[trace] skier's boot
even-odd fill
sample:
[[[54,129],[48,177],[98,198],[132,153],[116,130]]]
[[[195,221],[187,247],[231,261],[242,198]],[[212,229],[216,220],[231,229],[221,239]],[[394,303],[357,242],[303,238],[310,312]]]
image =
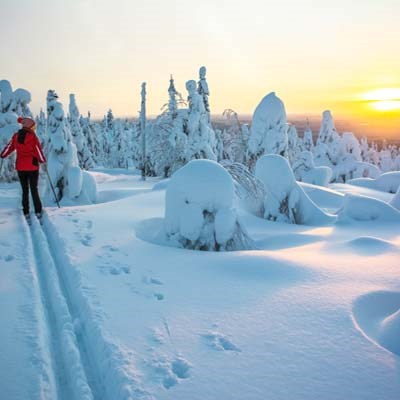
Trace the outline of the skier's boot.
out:
[[[29,213],[25,214],[24,215],[24,216],[28,225],[31,225],[31,217]]]
[[[39,222],[42,223],[43,211],[42,211],[38,213],[35,213],[36,216]]]

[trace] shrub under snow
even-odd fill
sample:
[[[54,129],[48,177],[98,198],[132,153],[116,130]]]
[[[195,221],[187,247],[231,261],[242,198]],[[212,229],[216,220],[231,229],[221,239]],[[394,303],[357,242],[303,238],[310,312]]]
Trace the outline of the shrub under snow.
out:
[[[168,239],[176,245],[189,249],[212,251],[237,250],[249,249],[253,247],[250,239],[239,222],[235,211],[232,206],[234,197],[234,183],[228,172],[216,162],[209,160],[193,160],[173,174],[167,188],[166,195],[165,228]]]
[[[277,155],[265,155],[259,159],[256,165],[255,174],[264,184],[266,195],[264,202],[264,218],[274,221],[297,224],[316,225],[323,225],[334,221],[335,217],[331,215],[327,214],[314,203],[297,183],[288,162],[284,157]]]

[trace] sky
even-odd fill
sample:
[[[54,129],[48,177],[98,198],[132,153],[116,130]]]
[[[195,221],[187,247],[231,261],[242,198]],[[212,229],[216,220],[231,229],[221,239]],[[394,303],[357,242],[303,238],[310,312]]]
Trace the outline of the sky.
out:
[[[400,100],[395,91],[387,106],[378,107],[373,94],[378,89],[400,89],[400,0],[273,0],[168,0],[0,0],[0,79],[9,79],[14,88],[23,87],[32,93],[32,110],[36,113],[44,106],[47,89],[55,89],[67,110],[69,93],[75,93],[80,110],[83,114],[90,110],[95,117],[101,117],[110,107],[116,116],[136,116],[140,107],[140,84],[147,81],[147,107],[149,115],[157,115],[167,100],[170,73],[174,76],[177,88],[186,98],[185,81],[198,78],[199,66],[206,65],[212,113],[219,114],[228,107],[242,114],[251,114],[264,95],[274,90],[284,102],[288,114],[319,114],[330,108],[334,115],[352,117],[375,124],[386,135],[400,134]]]

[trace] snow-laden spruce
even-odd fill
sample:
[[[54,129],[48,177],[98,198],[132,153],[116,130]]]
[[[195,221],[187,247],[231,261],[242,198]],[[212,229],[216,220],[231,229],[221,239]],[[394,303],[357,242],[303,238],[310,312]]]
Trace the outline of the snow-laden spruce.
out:
[[[47,135],[49,140],[47,156],[48,160],[48,170],[50,178],[56,192],[57,199],[60,200],[66,197],[72,200],[80,198],[82,201],[90,203],[96,202],[97,198],[97,186],[93,177],[87,172],[81,170],[78,163],[77,148],[73,142],[70,127],[64,113],[62,105],[58,100],[58,96],[54,90],[49,90],[47,97],[47,111],[48,115],[47,122]],[[49,183],[46,193],[47,201],[54,201],[52,190]]]
[[[189,113],[187,122],[188,140],[188,159],[205,159],[216,160],[217,158],[213,148],[215,148],[216,143],[215,134],[209,121],[208,113],[205,107],[204,98],[197,91],[196,83],[193,79],[186,82],[186,88],[188,92]]]
[[[71,129],[72,139],[76,146],[78,156],[79,166],[84,169],[89,169],[94,167],[94,163],[92,155],[88,147],[86,139],[83,133],[82,127],[80,123],[80,113],[76,101],[74,94],[70,94],[69,111],[69,121]]]
[[[290,164],[291,166],[295,160],[296,160],[302,149],[301,148],[301,141],[298,135],[296,127],[292,124],[288,124],[288,128],[287,132],[288,140],[287,157]]]
[[[21,126],[17,121],[18,117],[33,117],[28,105],[31,100],[31,95],[27,90],[19,88],[14,91],[12,89],[11,83],[7,80],[0,80],[0,148],[3,149],[10,140],[13,134],[19,130]],[[15,153],[1,161],[0,180],[4,180],[9,182],[16,179],[17,175],[15,169]]]
[[[166,195],[165,222],[165,232],[170,242],[177,246],[189,249],[212,251],[225,251],[249,249],[253,248],[252,242],[239,221],[233,207],[234,191],[234,183],[228,172],[219,164],[210,160],[193,160],[173,174],[167,188]]]
[[[312,152],[314,147],[313,139],[313,135],[309,122],[308,118],[305,130],[303,135],[302,146],[303,150]]]
[[[164,106],[164,112],[153,121],[148,124],[148,152],[150,160],[149,164],[150,174],[159,176],[168,177],[178,169],[187,163],[187,148],[188,136],[185,132],[184,128],[187,124],[188,118],[188,110],[177,107],[183,103],[182,97],[176,89],[173,77],[171,75],[168,90],[168,101]]]
[[[328,186],[332,175],[332,169],[326,166],[321,166],[317,167],[315,166],[312,153],[309,151],[304,151],[298,154],[292,165],[293,171],[295,175],[296,180],[299,181],[316,185],[323,186]]]
[[[264,97],[255,110],[253,115],[248,146],[249,165],[252,169],[258,158],[265,154],[277,154],[286,157],[288,144],[287,127],[286,114],[285,107],[281,99],[276,96],[274,91]]]
[[[287,160],[283,157],[279,155],[265,155],[257,161],[255,172],[256,177],[261,180],[264,185],[266,196],[264,202],[264,218],[274,221],[296,224],[315,225],[325,225],[334,222],[335,217],[326,213],[315,204],[298,184]]]

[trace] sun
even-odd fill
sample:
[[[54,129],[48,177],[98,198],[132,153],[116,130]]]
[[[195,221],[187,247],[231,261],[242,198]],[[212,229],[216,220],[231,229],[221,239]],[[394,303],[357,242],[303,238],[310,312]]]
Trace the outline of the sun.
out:
[[[400,110],[400,88],[383,88],[368,92],[362,95],[362,99],[368,103],[371,107],[378,111],[382,111],[382,112]]]

